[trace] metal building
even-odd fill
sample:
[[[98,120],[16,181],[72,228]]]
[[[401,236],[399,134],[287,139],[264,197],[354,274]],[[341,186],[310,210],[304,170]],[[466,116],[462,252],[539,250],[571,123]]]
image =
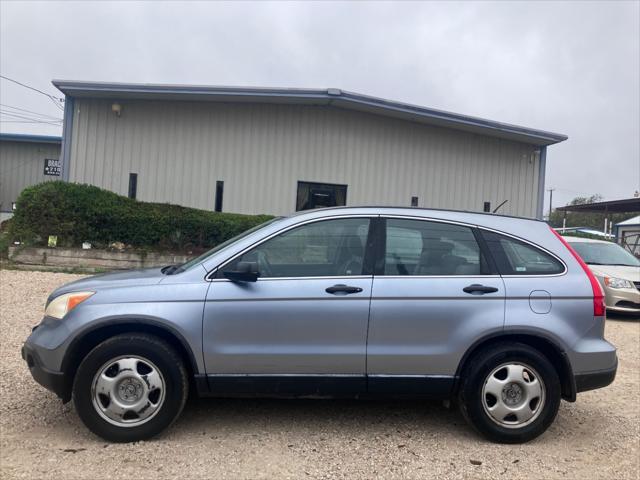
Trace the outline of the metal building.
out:
[[[500,213],[532,217],[542,217],[546,146],[566,140],[567,136],[389,101],[335,89],[319,90],[124,84],[94,82],[58,81],[52,82],[66,97],[62,160],[64,180],[89,183],[146,201],[167,202],[203,209],[252,214],[287,214],[296,210],[328,205],[395,205],[487,211],[507,200]]]
[[[633,254],[640,257],[640,215],[639,215],[618,223],[614,227],[613,231],[617,242]]]
[[[58,180],[62,178],[60,161],[61,137],[33,135],[10,134],[2,133],[0,137],[0,220],[3,220],[12,214],[13,206],[22,190],[27,186],[49,180]]]

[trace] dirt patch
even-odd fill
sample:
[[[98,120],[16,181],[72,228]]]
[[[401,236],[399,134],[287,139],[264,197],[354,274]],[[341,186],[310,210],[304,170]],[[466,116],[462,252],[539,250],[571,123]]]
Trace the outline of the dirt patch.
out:
[[[438,403],[408,402],[238,400],[191,400],[175,425],[156,440],[126,445],[108,444],[91,434],[80,422],[70,404],[64,405],[53,395],[33,382],[20,355],[20,347],[34,325],[40,321],[46,297],[53,288],[80,276],[56,273],[0,270],[0,478],[137,478],[141,479],[212,478],[541,478],[637,479],[640,471],[640,321],[616,318],[607,322],[606,337],[618,347],[620,364],[616,381],[608,388],[580,394],[576,403],[562,402],[558,417],[547,433],[527,445],[494,445],[475,435],[456,410],[448,410]]]

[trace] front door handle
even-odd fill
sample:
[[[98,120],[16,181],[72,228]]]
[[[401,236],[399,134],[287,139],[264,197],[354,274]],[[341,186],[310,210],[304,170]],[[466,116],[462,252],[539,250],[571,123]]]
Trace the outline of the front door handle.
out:
[[[359,287],[350,286],[342,284],[338,284],[333,286],[332,286],[325,289],[326,292],[332,294],[341,294],[339,293],[345,294],[360,293],[363,289]]]
[[[498,288],[486,286],[478,284],[473,284],[463,288],[463,292],[475,295],[481,295],[489,293],[493,293],[498,291]]]

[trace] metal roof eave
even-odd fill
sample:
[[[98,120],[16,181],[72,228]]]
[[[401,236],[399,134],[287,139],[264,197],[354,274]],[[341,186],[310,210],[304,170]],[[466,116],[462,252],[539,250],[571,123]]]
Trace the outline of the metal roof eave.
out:
[[[561,142],[569,138],[565,135],[523,127],[439,110],[399,103],[384,101],[356,94],[345,93],[345,96],[331,102],[332,105],[340,105],[342,101],[347,102],[352,105],[345,104],[345,108],[360,110],[406,119],[443,127],[458,129],[480,134],[495,136],[528,143],[539,146],[545,146]]]
[[[29,134],[3,133],[0,133],[0,141],[11,141],[15,142],[36,143],[61,144],[62,138],[58,136],[33,135]]]
[[[246,87],[220,87],[187,85],[133,84],[53,80],[53,85],[66,95],[74,97],[128,98],[145,99],[196,100],[238,102],[250,102],[330,105],[439,126],[499,137],[540,146],[545,146],[561,142],[567,139],[565,135],[474,117],[348,92],[333,88],[324,90],[314,89]]]

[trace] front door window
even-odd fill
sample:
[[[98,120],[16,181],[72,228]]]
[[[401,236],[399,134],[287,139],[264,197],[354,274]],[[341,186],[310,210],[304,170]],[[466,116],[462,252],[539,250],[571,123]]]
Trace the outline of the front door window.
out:
[[[237,258],[223,269],[223,273],[228,270],[234,270],[239,262],[251,262],[257,264],[260,278],[289,277],[358,276],[364,273],[364,259],[370,220],[366,218],[349,218],[321,221],[304,225],[287,231],[261,244]]]

